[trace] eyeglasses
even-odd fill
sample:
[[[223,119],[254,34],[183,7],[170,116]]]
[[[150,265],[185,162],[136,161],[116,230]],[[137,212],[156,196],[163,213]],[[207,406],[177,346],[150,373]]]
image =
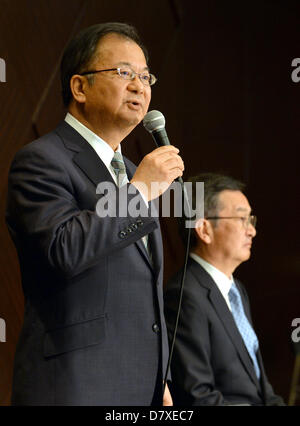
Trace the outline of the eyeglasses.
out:
[[[100,70],[93,70],[84,72],[78,75],[84,76],[85,75],[98,73],[112,71],[117,71],[118,74],[122,79],[127,80],[134,80],[137,75],[144,86],[151,86],[155,84],[157,80],[157,79],[154,75],[147,72],[141,73],[137,73],[130,68],[123,68],[117,67],[119,68],[115,68]]]
[[[249,225],[252,225],[255,229],[257,222],[257,216],[253,215],[249,215],[251,216],[243,217],[208,217],[205,219],[215,219],[213,220],[222,219],[239,219],[241,220],[244,227],[247,228],[248,228]]]

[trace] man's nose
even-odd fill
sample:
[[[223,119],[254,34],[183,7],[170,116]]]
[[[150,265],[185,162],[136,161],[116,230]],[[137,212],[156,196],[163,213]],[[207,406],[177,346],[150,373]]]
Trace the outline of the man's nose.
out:
[[[251,224],[249,223],[247,227],[247,235],[251,236],[253,238],[255,237],[257,232],[255,227]]]
[[[145,89],[145,87],[140,78],[136,73],[134,79],[130,80],[128,87],[128,89],[137,93],[143,93]]]

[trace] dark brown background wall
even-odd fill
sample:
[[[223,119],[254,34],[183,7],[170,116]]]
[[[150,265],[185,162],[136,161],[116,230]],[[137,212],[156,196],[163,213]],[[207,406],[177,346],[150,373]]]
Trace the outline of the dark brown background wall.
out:
[[[300,316],[299,295],[300,264],[299,229],[299,162],[297,152],[299,129],[299,111],[300,85],[293,82],[291,76],[293,59],[300,56],[300,1],[166,0],[113,0],[0,0],[0,57],[6,60],[6,82],[0,84],[0,317],[6,321],[7,333],[6,342],[0,342],[0,406],[9,404],[11,387],[12,365],[16,342],[22,322],[23,303],[17,257],[6,228],[4,219],[7,177],[10,162],[18,149],[34,138],[52,129],[64,115],[60,97],[58,67],[61,54],[66,43],[78,30],[94,23],[108,21],[126,21],[136,25],[150,50],[152,71],[160,78],[154,89],[151,108],[161,110],[166,118],[169,137],[173,144],[180,148],[186,167],[185,177],[200,171],[223,171],[247,182],[250,202],[259,219],[258,230],[251,260],[240,267],[235,274],[246,284],[252,303],[252,311],[265,361],[266,370],[276,391],[287,399],[294,359],[291,344],[291,321]],[[163,219],[162,225],[165,248],[165,282],[183,262],[183,250],[175,224],[172,220]],[[123,151],[136,163],[154,148],[151,138],[140,125],[123,143]]]

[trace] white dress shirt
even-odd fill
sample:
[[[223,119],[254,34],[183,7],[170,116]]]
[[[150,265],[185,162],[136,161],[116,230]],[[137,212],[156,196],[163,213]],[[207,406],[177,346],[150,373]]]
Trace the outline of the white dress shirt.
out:
[[[225,300],[231,312],[231,307],[228,295],[230,289],[233,282],[233,276],[229,279],[225,274],[215,267],[194,253],[190,253],[190,257],[202,266],[205,270],[211,277],[213,279]]]

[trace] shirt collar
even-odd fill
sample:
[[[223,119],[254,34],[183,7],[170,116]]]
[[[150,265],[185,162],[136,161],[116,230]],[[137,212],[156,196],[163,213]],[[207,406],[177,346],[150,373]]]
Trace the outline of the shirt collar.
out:
[[[78,120],[72,115],[68,112],[65,117],[65,121],[79,133],[92,147],[96,152],[108,169],[110,169],[110,165],[114,155],[114,151],[108,143],[107,143],[101,138],[89,129]],[[122,155],[121,150],[121,146],[120,143],[116,151]]]
[[[194,253],[190,253],[190,257],[200,264],[212,278],[216,284],[226,301],[228,300],[228,294],[230,289],[233,282],[233,277],[232,275],[230,279],[222,272],[199,256]]]

